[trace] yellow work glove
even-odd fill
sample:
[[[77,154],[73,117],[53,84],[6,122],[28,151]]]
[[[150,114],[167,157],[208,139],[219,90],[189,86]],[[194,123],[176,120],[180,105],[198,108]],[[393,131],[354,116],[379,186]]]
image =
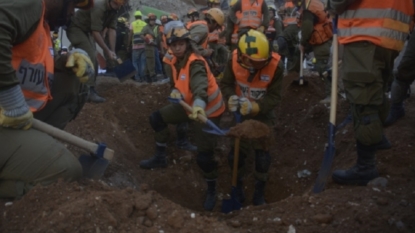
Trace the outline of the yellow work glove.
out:
[[[4,115],[4,111],[5,112],[2,108],[0,111],[0,124],[2,127],[6,127],[16,129],[21,129],[26,130],[31,128],[32,124],[33,115],[31,111],[30,110],[28,111],[24,114],[20,116],[14,117]]]
[[[173,89],[170,94],[170,98],[177,99],[182,99],[182,95],[177,89]]]
[[[25,130],[30,128],[32,124],[33,115],[28,106],[25,100],[25,98],[22,92],[20,85],[15,85],[15,86],[0,91],[0,126],[12,128],[17,129],[25,129]]]
[[[259,105],[254,101],[251,102],[251,101],[244,97],[243,97],[239,99],[240,109],[240,113],[243,115],[249,115],[249,114],[253,116],[257,115],[260,109],[259,110]]]
[[[236,95],[232,95],[228,100],[228,108],[230,112],[233,112],[237,111],[237,110],[239,106],[239,97]]]
[[[71,51],[70,51],[67,58],[66,67],[71,68],[75,74],[79,79],[81,83],[86,83],[91,77],[92,79],[95,74],[94,66],[91,60],[85,51],[81,49],[75,49]]]
[[[206,117],[206,112],[205,114],[204,108],[203,108],[199,106],[193,106],[192,108],[192,112],[187,116],[192,120],[193,120],[203,123],[198,117],[198,114],[200,114]]]

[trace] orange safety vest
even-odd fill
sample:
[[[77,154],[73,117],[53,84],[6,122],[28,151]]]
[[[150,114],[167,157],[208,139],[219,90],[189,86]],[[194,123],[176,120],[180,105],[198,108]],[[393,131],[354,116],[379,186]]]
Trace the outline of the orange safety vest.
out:
[[[195,61],[201,61],[204,63],[205,69],[207,73],[208,84],[208,88],[207,92],[208,96],[208,102],[206,107],[205,112],[208,117],[216,117],[221,115],[225,111],[225,107],[222,95],[220,90],[216,82],[214,75],[212,74],[208,65],[204,58],[199,55],[192,53],[189,57],[187,63],[178,73],[174,65],[177,61],[177,57],[173,57],[172,61],[170,65],[171,66],[174,83],[175,87],[183,96],[185,102],[191,106],[193,105],[193,95],[190,89],[190,65]]]
[[[297,17],[285,17],[283,21],[284,27],[287,27],[289,25],[297,25]]]
[[[36,112],[42,109],[46,105],[47,101],[52,99],[49,85],[53,82],[54,66],[52,42],[50,38],[50,30],[48,25],[44,20],[45,7],[43,3],[43,13],[36,29],[28,39],[12,48],[12,66],[16,71],[16,75],[20,82],[20,86],[23,92],[27,104],[32,112]]]
[[[164,25],[160,25],[159,27],[159,31],[161,36],[161,43],[162,47],[166,50],[168,50],[168,48],[166,36],[164,33]]]
[[[191,28],[196,25],[205,25],[208,31],[208,26],[206,21],[204,20],[198,20],[193,22],[189,22],[186,24],[186,28],[190,31],[191,31]],[[208,47],[208,38],[206,39],[198,45],[202,46],[203,49],[207,49]]]
[[[339,43],[346,44],[361,41],[368,41],[376,45],[381,47],[398,51],[402,50],[405,41],[410,30],[411,21],[414,14],[414,8],[412,0],[399,0],[389,1],[367,0],[361,0],[351,4],[339,17],[338,22],[338,27]]]
[[[238,24],[234,24],[234,28],[231,36],[231,43],[233,44],[237,44],[239,38],[238,34],[239,26]],[[242,13],[239,11],[238,10],[235,14],[238,21],[238,23],[239,23],[242,17]]]
[[[262,15],[262,10],[263,0],[256,0],[251,6],[250,0],[241,0],[241,16],[239,24],[240,29],[241,28],[250,28],[255,29],[259,28],[262,22],[263,14]]]
[[[312,45],[319,45],[324,43],[329,40],[333,37],[332,24],[330,19],[329,18],[329,14],[325,11],[324,6],[324,4],[319,0],[307,0],[306,10],[308,10],[316,16],[318,20],[314,25],[314,29],[310,38],[308,42]]]
[[[252,80],[248,80],[248,77],[250,77],[250,72],[245,68],[241,66],[238,62],[238,52],[233,50],[232,64],[232,68],[236,81],[236,94],[240,97],[246,97],[251,101],[255,101],[260,100],[267,94],[267,90],[273,79],[279,63],[281,57],[276,53],[272,52],[271,58],[269,62],[265,67],[258,71],[255,76]]]

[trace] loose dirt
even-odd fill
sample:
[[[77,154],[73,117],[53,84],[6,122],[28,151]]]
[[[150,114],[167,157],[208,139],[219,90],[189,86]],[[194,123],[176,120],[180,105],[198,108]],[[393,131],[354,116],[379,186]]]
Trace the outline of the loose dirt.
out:
[[[139,86],[130,81],[121,84],[115,79],[100,77],[97,89],[108,101],[102,104],[87,104],[77,118],[66,127],[67,131],[91,141],[107,143],[108,147],[115,150],[115,158],[101,181],[82,181],[69,184],[62,182],[46,187],[38,186],[20,200],[1,200],[0,232],[290,232],[312,233],[316,232],[415,232],[415,118],[414,97],[410,98],[406,105],[406,116],[395,125],[384,132],[393,145],[392,149],[378,152],[377,157],[379,171],[384,180],[377,180],[374,185],[362,187],[337,185],[329,179],[325,191],[317,195],[310,193],[322,161],[327,135],[327,125],[329,117],[329,106],[317,103],[324,97],[324,83],[317,78],[310,78],[307,88],[290,85],[299,75],[290,75],[285,78],[281,105],[275,109],[276,117],[275,126],[271,131],[273,142],[270,148],[272,163],[265,192],[268,204],[261,206],[252,206],[254,183],[253,152],[247,159],[247,174],[244,180],[244,186],[247,198],[242,210],[225,215],[220,212],[222,198],[228,198],[231,187],[231,172],[227,159],[230,137],[221,137],[214,153],[219,164],[218,201],[213,212],[205,212],[202,207],[206,186],[195,159],[195,154],[177,149],[175,145],[175,132],[172,126],[168,150],[169,165],[166,169],[142,170],[137,163],[153,155],[154,149],[153,131],[148,122],[149,114],[168,103],[169,84],[156,86],[147,85]],[[336,155],[332,169],[347,168],[354,164],[356,157],[353,128],[351,123],[336,133]],[[346,100],[339,98],[337,123],[341,122],[349,112]],[[235,125],[232,114],[226,112],[219,127],[228,128]],[[69,149],[77,156],[85,152],[68,145]],[[189,135],[192,142],[193,131],[191,123]]]

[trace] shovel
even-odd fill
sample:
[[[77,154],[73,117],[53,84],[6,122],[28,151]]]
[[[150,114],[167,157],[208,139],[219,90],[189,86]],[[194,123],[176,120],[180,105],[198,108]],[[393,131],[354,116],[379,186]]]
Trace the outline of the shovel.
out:
[[[308,81],[304,79],[303,72],[303,62],[304,54],[302,51],[300,54],[300,59],[301,63],[300,68],[300,76],[298,80],[294,80],[293,83],[300,86],[307,85],[308,83]]]
[[[131,60],[127,59],[124,61],[123,61],[119,58],[118,57],[117,61],[119,65],[118,65],[114,68],[114,72],[116,76],[120,81],[120,82],[124,82],[124,81],[133,77],[134,77],[137,72]]]
[[[203,129],[203,131],[213,134],[222,136],[226,136],[226,134],[230,131],[221,129],[217,126],[210,120],[206,117],[200,114],[198,114],[198,119],[204,123],[210,128],[207,129]],[[172,98],[169,97],[168,100],[173,103],[177,103],[181,105],[186,111],[191,112],[192,112],[192,107],[190,107],[187,103],[180,99]]]
[[[79,157],[79,161],[82,165],[84,177],[93,179],[97,179],[103,176],[104,172],[108,166],[110,161],[113,159],[114,151],[106,147],[105,143],[96,144],[85,140],[69,133],[54,127],[36,119],[33,119],[33,128],[43,132],[51,136],[66,142],[70,144],[86,150],[92,154],[90,155],[82,155]]]
[[[332,67],[332,79],[330,113],[330,119],[328,127],[328,142],[325,151],[321,167],[315,184],[313,188],[313,193],[319,193],[323,191],[328,177],[330,173],[331,168],[335,153],[335,134],[337,129],[336,124],[337,95],[338,69],[338,51],[337,28],[337,15],[333,20],[333,53],[332,60],[333,58]]]

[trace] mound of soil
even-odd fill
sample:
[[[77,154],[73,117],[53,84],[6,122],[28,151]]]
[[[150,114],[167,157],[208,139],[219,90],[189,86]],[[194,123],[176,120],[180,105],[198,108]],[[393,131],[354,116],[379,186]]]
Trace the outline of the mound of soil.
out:
[[[115,150],[115,157],[101,182],[82,181],[69,184],[61,182],[47,187],[36,187],[20,200],[0,205],[0,232],[306,232],[415,232],[415,158],[414,148],[415,136],[414,99],[410,98],[407,107],[407,116],[384,132],[394,146],[389,150],[377,152],[378,168],[382,177],[368,187],[339,186],[329,179],[325,191],[316,195],[310,193],[320,168],[327,139],[327,125],[329,117],[329,106],[317,103],[324,97],[324,84],[319,78],[310,78],[307,88],[290,85],[299,75],[290,75],[285,78],[281,105],[275,109],[276,116],[275,125],[271,133],[273,143],[270,148],[272,163],[265,192],[268,205],[252,207],[254,184],[254,165],[253,152],[247,157],[247,173],[244,179],[244,188],[247,198],[242,210],[225,215],[220,212],[222,199],[229,198],[228,194],[231,189],[231,172],[227,159],[230,137],[220,138],[215,154],[218,165],[219,174],[217,190],[219,199],[213,212],[205,212],[202,207],[205,196],[206,185],[195,160],[196,154],[176,149],[174,127],[172,127],[168,150],[169,165],[166,169],[142,170],[137,163],[152,156],[154,151],[154,134],[147,120],[151,113],[168,103],[169,85],[137,85],[130,81],[121,84],[115,79],[101,77],[97,89],[108,101],[102,104],[87,104],[77,118],[66,127],[67,131],[91,141],[107,143],[108,147]],[[336,132],[336,155],[332,169],[343,169],[352,166],[356,159],[355,145],[352,123]],[[348,105],[344,99],[339,99],[337,122],[344,120],[348,112]],[[220,127],[227,128],[234,126],[233,116],[227,112],[223,117]],[[83,151],[68,145],[75,155],[80,155]],[[192,142],[193,131],[190,123],[189,137]]]

